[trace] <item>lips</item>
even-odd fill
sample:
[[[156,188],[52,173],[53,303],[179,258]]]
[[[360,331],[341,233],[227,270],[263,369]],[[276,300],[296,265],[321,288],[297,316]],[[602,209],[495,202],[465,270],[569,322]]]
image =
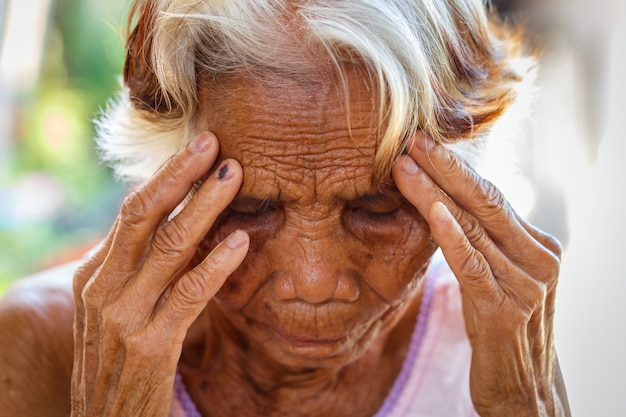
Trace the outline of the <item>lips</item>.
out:
[[[347,336],[345,335],[334,337],[315,338],[295,336],[284,332],[279,329],[273,327],[269,327],[278,338],[296,347],[302,347],[302,348],[318,346],[340,345],[347,340]]]
[[[281,350],[304,352],[332,355],[356,343],[366,335],[382,319],[389,310],[389,306],[381,303],[368,303],[358,302],[354,303],[332,302],[320,304],[312,304],[299,301],[292,301],[273,303],[265,299],[262,304],[250,303],[243,312],[247,326],[247,334],[256,334],[255,339],[282,346]]]

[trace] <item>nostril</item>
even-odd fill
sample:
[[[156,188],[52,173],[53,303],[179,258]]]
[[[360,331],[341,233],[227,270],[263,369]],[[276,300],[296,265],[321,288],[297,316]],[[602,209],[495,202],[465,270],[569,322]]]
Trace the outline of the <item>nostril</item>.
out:
[[[269,278],[272,294],[276,299],[281,300],[292,300],[297,299],[297,294],[293,282],[290,278],[286,272],[276,271],[271,274]]]
[[[354,302],[359,298],[360,294],[360,274],[352,269],[347,271],[345,274],[341,274],[338,280],[337,285],[334,296],[335,299],[346,302]]]
[[[353,302],[359,298],[360,292],[358,273],[352,270],[339,272],[334,274],[325,274],[320,271],[313,271],[309,270],[293,274],[282,271],[276,271],[270,275],[272,296],[281,301],[294,300],[300,300],[312,304],[319,304],[330,301]]]

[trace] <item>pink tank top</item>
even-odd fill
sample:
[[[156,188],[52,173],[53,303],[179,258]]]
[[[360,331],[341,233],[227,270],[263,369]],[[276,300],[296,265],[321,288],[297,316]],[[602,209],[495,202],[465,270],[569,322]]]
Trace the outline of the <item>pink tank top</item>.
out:
[[[408,353],[397,379],[380,409],[373,417],[474,417],[478,416],[473,407],[469,391],[469,368],[471,356],[471,349],[464,327],[460,294],[457,281],[439,251],[435,255],[427,273],[425,289],[418,319],[416,323]],[[170,417],[201,417],[186,389],[181,377],[177,373]]]

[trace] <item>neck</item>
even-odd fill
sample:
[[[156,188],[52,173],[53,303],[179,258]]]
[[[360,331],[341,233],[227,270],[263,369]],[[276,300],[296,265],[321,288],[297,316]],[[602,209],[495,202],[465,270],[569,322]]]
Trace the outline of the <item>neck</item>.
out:
[[[267,353],[261,344],[247,338],[231,324],[216,305],[211,305],[190,330],[184,346],[180,369],[191,396],[203,415],[261,415],[265,416],[300,415],[353,415],[356,407],[363,407],[363,413],[358,415],[373,415],[383,402],[401,368],[409,346],[421,300],[422,290],[412,300],[399,310],[395,322],[376,338],[364,353],[355,360],[335,366],[315,367],[297,367],[284,365]]]

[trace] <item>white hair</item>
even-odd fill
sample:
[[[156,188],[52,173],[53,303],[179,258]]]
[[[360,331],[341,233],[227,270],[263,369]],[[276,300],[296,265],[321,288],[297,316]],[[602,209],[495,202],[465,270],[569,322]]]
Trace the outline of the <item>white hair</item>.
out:
[[[514,31],[491,18],[482,0],[137,0],[132,9],[137,23],[129,39],[125,75],[125,87],[97,121],[97,141],[103,160],[110,162],[118,176],[132,181],[150,177],[160,165],[194,136],[200,74],[213,78],[225,74],[260,75],[267,74],[306,75],[321,63],[330,64],[341,74],[345,65],[357,65],[366,69],[376,93],[381,133],[374,166],[379,176],[389,169],[416,130],[422,130],[441,143],[454,144],[469,160],[495,122],[514,101],[533,63],[523,52],[519,37]]]

